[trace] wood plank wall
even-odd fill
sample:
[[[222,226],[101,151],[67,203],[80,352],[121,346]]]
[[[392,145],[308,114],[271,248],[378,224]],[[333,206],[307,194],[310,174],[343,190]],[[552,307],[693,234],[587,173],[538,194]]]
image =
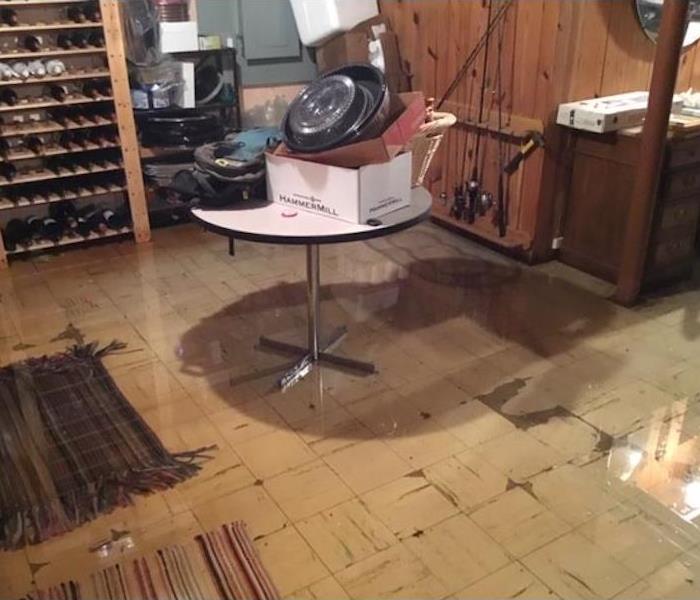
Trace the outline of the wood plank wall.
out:
[[[648,88],[655,46],[639,28],[632,0],[515,0],[505,19],[501,62],[505,121],[514,127],[520,117],[542,122],[547,142],[547,151],[534,153],[508,184],[509,231],[505,240],[498,239],[493,213],[480,218],[474,226],[453,223],[468,232],[505,248],[519,248],[525,258],[534,261],[550,258],[552,238],[558,231],[562,205],[566,200],[566,166],[563,159],[567,135],[552,122],[559,102]],[[466,56],[476,43],[487,25],[488,0],[380,0],[381,9],[399,38],[402,57],[412,77],[413,88],[439,98],[444,92]],[[451,203],[453,187],[472,167],[463,155],[473,153],[476,137],[471,129],[458,125],[447,135],[429,176],[429,186],[435,197],[445,191]],[[454,92],[449,109],[460,108],[460,115],[475,121],[482,78],[483,52],[473,69]],[[482,145],[484,187],[495,193],[497,184],[499,143],[490,136]],[[700,85],[700,51],[696,45],[684,53],[678,80],[678,90]],[[497,65],[496,36],[492,40],[486,78],[490,84],[486,107],[495,109],[493,89]],[[436,200],[433,213],[448,221],[448,207]],[[514,153],[518,146],[511,144],[507,150]],[[503,0],[493,0],[495,10]]]

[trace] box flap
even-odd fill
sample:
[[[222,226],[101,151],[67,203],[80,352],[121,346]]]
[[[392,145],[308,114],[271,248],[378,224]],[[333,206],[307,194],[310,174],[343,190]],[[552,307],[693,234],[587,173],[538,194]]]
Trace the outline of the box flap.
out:
[[[282,144],[275,150],[275,154],[322,164],[348,168],[355,168],[369,164],[375,164],[387,162],[399,154],[425,121],[425,99],[422,92],[409,92],[393,96],[392,100],[395,104],[392,108],[392,113],[395,109],[398,115],[381,136],[368,140],[322,152],[312,154],[293,152]]]

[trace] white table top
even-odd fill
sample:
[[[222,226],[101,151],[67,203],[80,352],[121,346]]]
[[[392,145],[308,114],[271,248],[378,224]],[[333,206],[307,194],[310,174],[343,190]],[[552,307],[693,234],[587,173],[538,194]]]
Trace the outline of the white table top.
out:
[[[362,224],[355,224],[291,208],[275,203],[262,204],[258,201],[243,202],[226,209],[192,209],[192,216],[207,229],[225,236],[253,241],[283,244],[324,244],[346,242],[384,236],[414,226],[429,217],[432,201],[431,195],[423,188],[413,188],[411,203],[408,207],[397,210],[380,218],[381,225],[373,226]]]

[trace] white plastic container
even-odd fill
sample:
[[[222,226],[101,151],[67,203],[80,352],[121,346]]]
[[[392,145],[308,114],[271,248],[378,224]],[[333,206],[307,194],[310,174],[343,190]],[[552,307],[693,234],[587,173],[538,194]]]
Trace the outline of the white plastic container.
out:
[[[307,46],[321,46],[324,41],[337,34],[351,29],[358,24],[379,14],[377,0],[290,0],[300,38],[303,44]]]

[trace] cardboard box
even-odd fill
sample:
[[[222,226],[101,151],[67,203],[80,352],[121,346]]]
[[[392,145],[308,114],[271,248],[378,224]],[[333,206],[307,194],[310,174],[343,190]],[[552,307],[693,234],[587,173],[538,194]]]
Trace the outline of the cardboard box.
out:
[[[425,98],[421,92],[409,92],[393,96],[392,101],[391,114],[396,115],[391,123],[379,137],[318,153],[307,154],[289,151],[283,143],[276,149],[275,154],[328,165],[349,168],[354,168],[371,164],[377,164],[389,161],[399,154],[425,121]]]
[[[362,23],[349,32],[338,35],[316,49],[316,61],[320,74],[351,63],[369,63],[369,44],[371,40],[377,39],[381,45],[385,63],[385,74],[391,91],[395,93],[404,92],[410,90],[410,79],[403,66],[400,56],[398,40],[397,36],[389,30],[389,24],[383,17],[379,16]],[[377,29],[385,31],[376,35]]]
[[[162,22],[159,24],[160,30],[160,48],[162,53],[176,52],[195,51],[199,49],[198,34],[198,27],[196,21],[186,21],[182,22]]]
[[[301,210],[353,223],[366,223],[369,218],[379,219],[389,213],[409,205],[411,200],[411,177],[412,155],[408,152],[399,155],[388,162],[353,168],[343,168],[305,161],[273,153],[266,154],[266,169],[269,198],[276,202],[297,210]]]
[[[633,92],[581,101],[562,104],[559,106],[556,123],[576,129],[598,133],[608,132],[637,126],[643,123],[647,108],[649,92],[643,91]]]

